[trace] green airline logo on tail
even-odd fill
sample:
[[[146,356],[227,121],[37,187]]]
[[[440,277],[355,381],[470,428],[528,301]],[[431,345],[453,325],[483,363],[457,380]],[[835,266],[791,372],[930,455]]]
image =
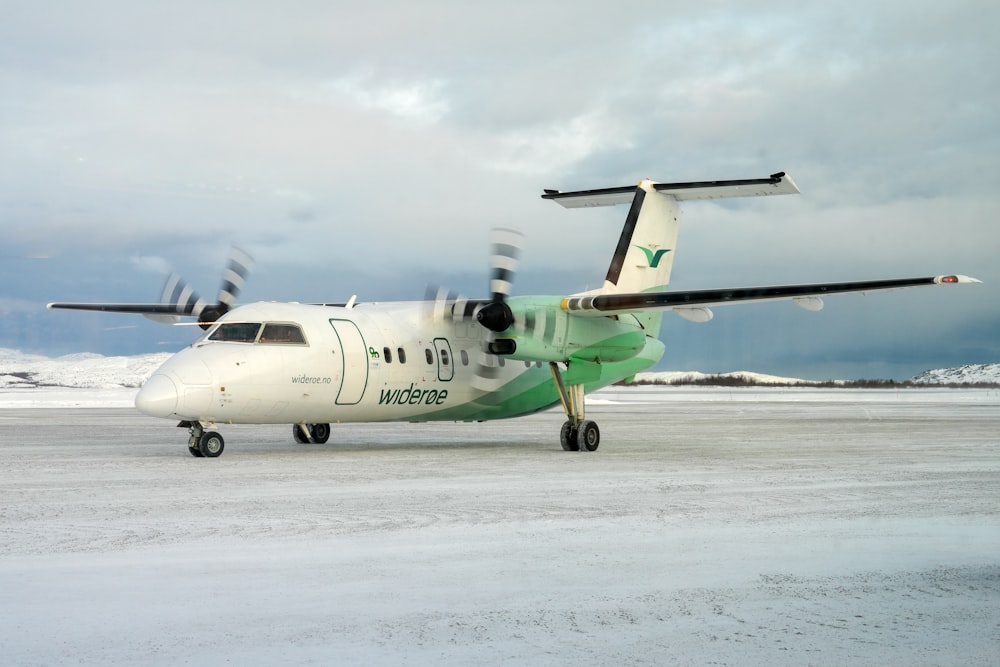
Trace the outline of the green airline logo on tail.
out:
[[[654,252],[653,250],[642,246],[634,245],[638,248],[643,251],[647,258],[650,268],[657,268],[664,255],[671,251],[668,249],[661,249]]]

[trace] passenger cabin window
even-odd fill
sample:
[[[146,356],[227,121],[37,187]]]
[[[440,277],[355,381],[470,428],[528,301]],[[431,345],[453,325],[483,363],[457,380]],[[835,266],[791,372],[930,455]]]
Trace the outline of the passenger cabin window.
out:
[[[428,365],[432,365],[433,363],[433,355],[430,349],[425,349],[425,355],[426,361]]]
[[[397,348],[398,357],[397,357],[400,364],[406,364],[406,357],[404,349],[401,347]]]
[[[298,325],[285,323],[266,323],[260,336],[259,342],[263,344],[294,344],[301,345],[306,343],[301,329]]]
[[[383,351],[383,356],[385,363],[392,363],[392,353],[390,348],[384,346]]]
[[[256,340],[257,334],[261,327],[261,323],[235,322],[229,323],[221,323],[207,339],[214,341],[252,343]]]
[[[460,352],[460,356],[463,366],[469,366],[469,356],[466,350],[462,349]]]

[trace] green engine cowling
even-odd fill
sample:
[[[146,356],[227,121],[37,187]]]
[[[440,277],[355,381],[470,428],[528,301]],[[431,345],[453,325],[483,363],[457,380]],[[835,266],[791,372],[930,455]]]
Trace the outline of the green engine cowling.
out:
[[[625,361],[638,355],[646,345],[646,336],[638,321],[630,316],[618,317],[586,317],[572,316],[550,304],[533,303],[529,304],[514,304],[515,325],[497,336],[496,343],[504,357],[525,361],[547,361],[564,362],[573,359],[597,363],[609,363]]]

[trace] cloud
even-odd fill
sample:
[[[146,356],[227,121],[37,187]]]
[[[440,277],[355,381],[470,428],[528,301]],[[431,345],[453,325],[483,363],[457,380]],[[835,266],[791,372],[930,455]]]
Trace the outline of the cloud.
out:
[[[36,302],[22,299],[10,298],[0,298],[0,316],[7,317],[20,313],[22,314],[27,313],[34,314],[38,312],[40,305]]]
[[[172,269],[169,261],[163,257],[153,256],[133,256],[130,260],[131,264],[141,270],[162,275],[169,274]]]
[[[497,149],[498,159],[485,163],[496,170],[524,174],[541,175],[569,171],[573,165],[598,153],[631,149],[632,143],[629,129],[622,126],[614,116],[601,109],[595,109],[586,113],[569,119],[565,122],[534,128],[519,128],[511,131],[501,138]]]
[[[441,80],[375,83],[370,75],[352,75],[332,81],[328,86],[334,95],[346,97],[349,101],[361,108],[377,110],[403,119],[421,124],[430,124],[440,121],[449,112],[449,103],[444,94],[445,82]]]

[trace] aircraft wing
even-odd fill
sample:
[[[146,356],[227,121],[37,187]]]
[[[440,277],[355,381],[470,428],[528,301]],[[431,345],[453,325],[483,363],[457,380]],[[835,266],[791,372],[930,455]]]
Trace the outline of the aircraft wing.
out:
[[[566,297],[561,303],[561,308],[572,315],[587,316],[605,316],[621,312],[660,311],[673,310],[682,316],[695,321],[707,321],[712,315],[707,306],[724,305],[746,302],[792,300],[802,307],[811,310],[820,310],[822,306],[821,296],[848,293],[864,293],[873,291],[945,284],[974,283],[982,282],[964,275],[946,275],[944,276],[866,281],[740,288],[733,288],[687,291],[592,295]]]
[[[152,320],[163,323],[175,323],[179,317],[199,317],[204,308],[204,304],[166,304],[162,303],[154,304],[127,304],[105,303],[75,303],[56,302],[47,304],[47,309],[63,309],[132,314],[140,314]]]
[[[133,314],[148,314],[188,316],[195,316],[192,311],[185,312],[176,305],[170,304],[124,304],[102,303],[73,303],[56,302],[47,304],[47,309],[64,309]]]

